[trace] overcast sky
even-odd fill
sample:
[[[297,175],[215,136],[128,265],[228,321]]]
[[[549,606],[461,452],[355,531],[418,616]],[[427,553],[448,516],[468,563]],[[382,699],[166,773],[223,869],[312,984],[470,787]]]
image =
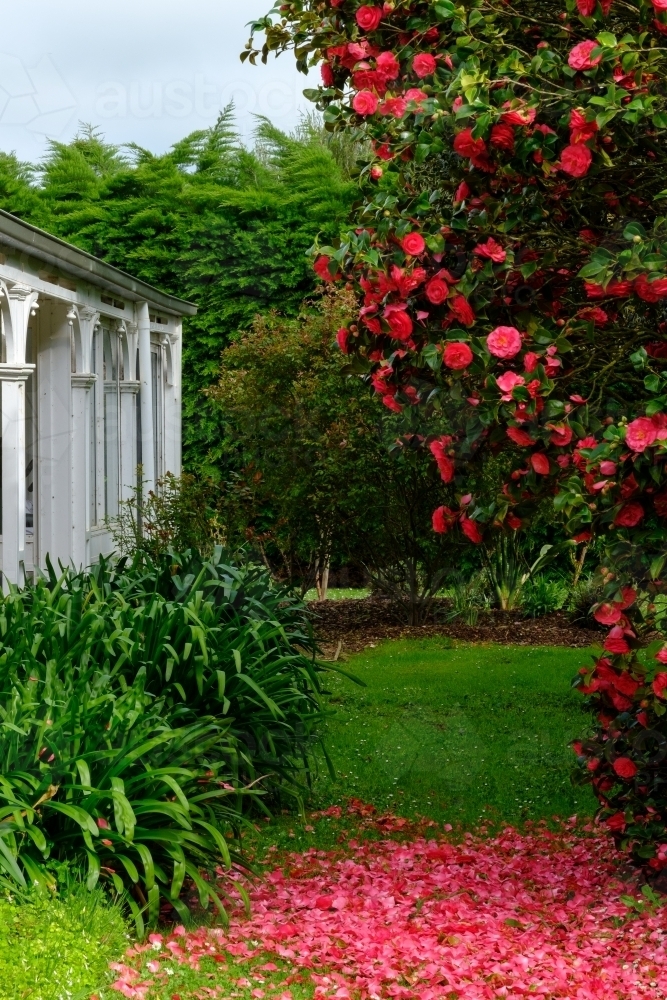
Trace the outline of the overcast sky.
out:
[[[25,0],[4,6],[0,50],[0,151],[15,151],[22,159],[34,161],[43,157],[48,136],[67,142],[76,131],[78,121],[96,124],[113,143],[134,141],[158,154],[189,132],[212,125],[219,110],[231,101],[236,105],[239,130],[247,140],[252,135],[254,114],[268,115],[280,128],[291,129],[309,104],[301,94],[308,81],[296,71],[290,53],[254,68],[238,59],[248,37],[247,23],[271,9],[270,0],[112,0]]]

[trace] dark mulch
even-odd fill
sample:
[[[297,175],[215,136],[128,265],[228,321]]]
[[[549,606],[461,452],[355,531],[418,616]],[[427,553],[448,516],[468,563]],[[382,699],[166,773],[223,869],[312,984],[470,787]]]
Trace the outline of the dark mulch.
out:
[[[567,614],[561,612],[538,618],[522,618],[519,613],[494,610],[480,616],[476,626],[468,625],[458,620],[446,622],[442,620],[447,611],[447,601],[437,602],[433,620],[422,626],[411,626],[400,623],[390,602],[371,597],[362,600],[354,599],[310,603],[310,614],[325,657],[356,652],[385,639],[443,636],[477,643],[488,642],[510,645],[545,645],[584,648],[601,641],[603,633],[593,627],[585,628],[572,622]]]

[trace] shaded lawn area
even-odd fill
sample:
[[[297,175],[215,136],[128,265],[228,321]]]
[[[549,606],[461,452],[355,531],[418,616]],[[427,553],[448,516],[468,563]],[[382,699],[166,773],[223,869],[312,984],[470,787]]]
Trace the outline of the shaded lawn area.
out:
[[[524,820],[593,813],[595,804],[591,790],[572,787],[569,776],[575,760],[568,744],[588,726],[580,695],[571,689],[572,678],[589,657],[588,651],[546,647],[536,648],[469,645],[435,638],[388,642],[354,657],[345,666],[368,685],[361,689],[340,676],[327,681],[330,705],[337,711],[329,726],[327,745],[338,776],[333,783],[323,771],[314,788],[318,807],[352,796],[407,817],[421,815],[474,830],[484,818],[517,825]]]

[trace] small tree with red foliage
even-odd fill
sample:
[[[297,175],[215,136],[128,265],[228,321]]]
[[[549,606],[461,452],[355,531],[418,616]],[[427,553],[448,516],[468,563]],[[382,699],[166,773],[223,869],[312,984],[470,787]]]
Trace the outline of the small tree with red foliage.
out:
[[[660,214],[667,203],[667,0],[541,0],[397,0],[383,5],[352,0],[290,0],[253,28],[266,34],[262,57],[293,47],[300,69],[320,64],[323,86],[310,94],[331,130],[349,130],[375,152],[362,171],[364,199],[351,230],[333,247],[321,247],[314,266],[324,280],[345,280],[359,292],[359,315],[337,338],[356,370],[366,372],[383,403],[393,410],[425,406],[438,432],[428,443],[444,481],[458,486],[460,508],[441,507],[433,514],[436,532],[462,531],[475,544],[491,531],[516,531],[529,517],[536,502],[548,494],[575,544],[603,538],[606,552],[599,571],[605,595],[594,616],[610,628],[603,655],[577,682],[596,712],[593,738],[577,746],[582,778],[592,782],[601,803],[600,818],[637,862],[656,872],[667,866],[667,753],[667,647],[654,659],[638,653],[637,623],[654,620],[666,594],[667,453],[667,219]],[[513,471],[496,503],[483,505],[466,488],[466,470],[479,454],[503,449],[512,453]],[[251,40],[244,58],[259,56]]]

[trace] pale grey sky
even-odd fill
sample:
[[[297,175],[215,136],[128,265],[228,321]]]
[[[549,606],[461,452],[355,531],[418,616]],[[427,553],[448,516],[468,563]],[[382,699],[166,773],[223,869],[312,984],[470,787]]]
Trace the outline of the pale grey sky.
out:
[[[66,141],[75,133],[79,120],[98,126],[111,142],[119,143],[132,141],[159,153],[191,131],[212,125],[220,108],[233,100],[241,133],[247,140],[253,131],[253,114],[267,115],[281,128],[290,129],[309,106],[302,94],[308,79],[296,71],[290,53],[254,68],[238,59],[248,37],[247,22],[269,11],[272,0],[78,0],[21,0],[21,4],[5,5],[0,40],[0,151],[15,151],[22,159],[38,161],[45,151],[47,136]]]

